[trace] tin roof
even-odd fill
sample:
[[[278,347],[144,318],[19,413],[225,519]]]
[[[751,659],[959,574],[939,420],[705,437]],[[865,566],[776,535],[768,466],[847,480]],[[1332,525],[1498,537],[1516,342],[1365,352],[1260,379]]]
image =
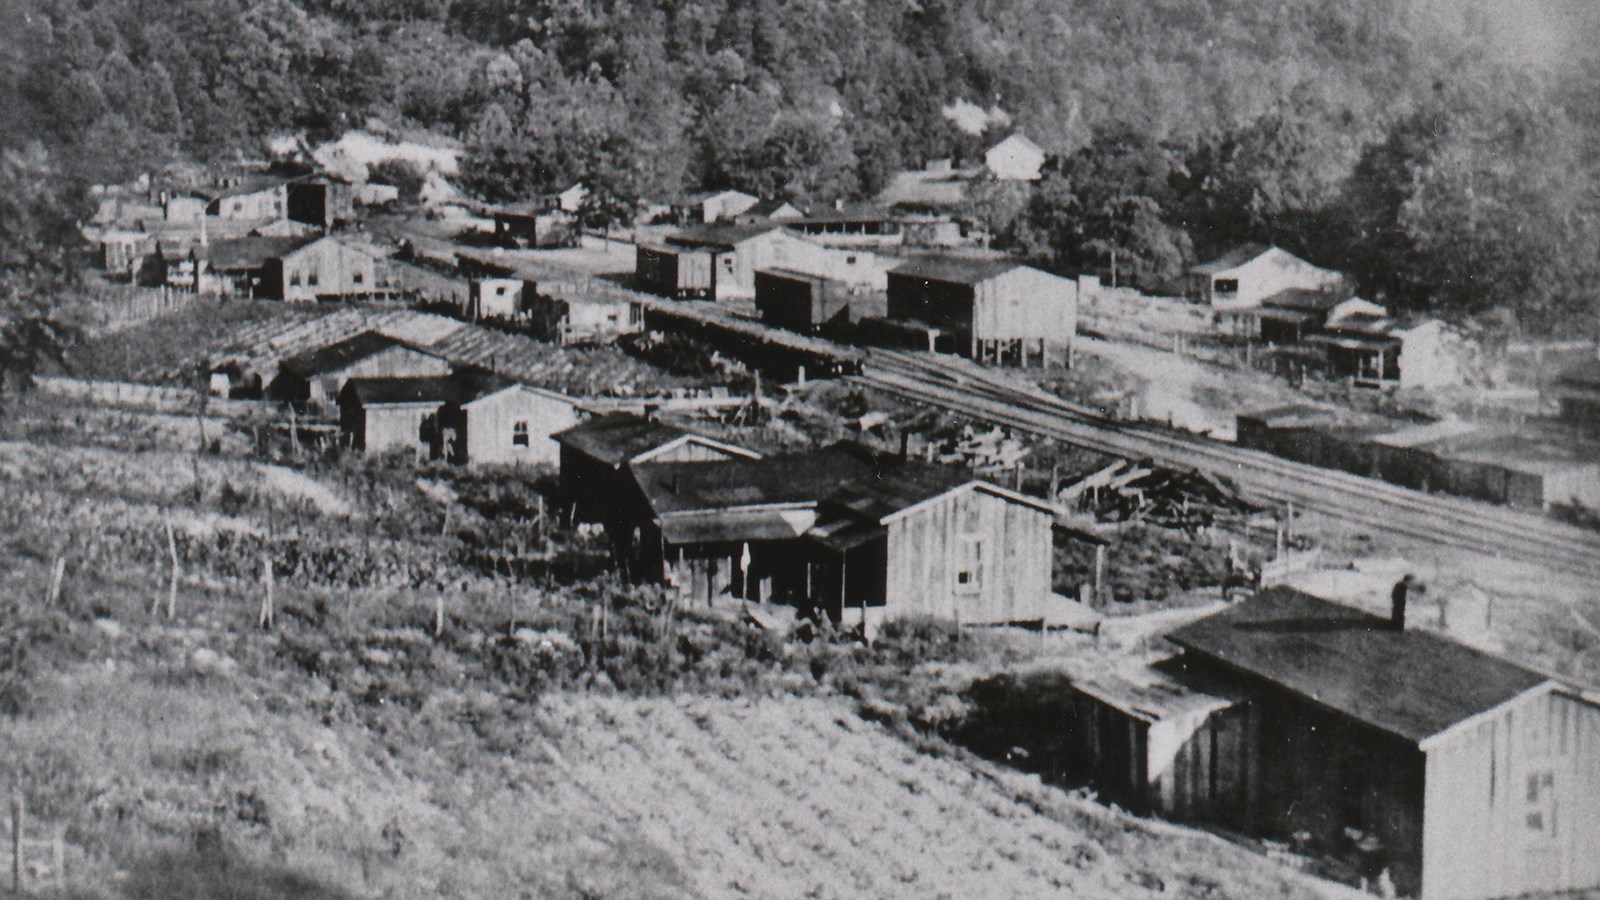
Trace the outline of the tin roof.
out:
[[[311,377],[322,373],[338,371],[357,361],[394,347],[410,345],[377,331],[364,331],[345,339],[285,359],[280,366],[281,370],[303,377]]]
[[[458,392],[457,383],[448,376],[424,376],[419,377],[369,378],[356,378],[349,381],[341,393],[341,400],[346,396],[354,398],[363,406],[423,403],[443,404],[454,399]]]
[[[1213,259],[1190,268],[1190,273],[1201,275],[1214,275],[1234,269],[1259,257],[1275,248],[1267,244],[1251,242],[1240,245]]]
[[[769,221],[758,223],[739,225],[714,225],[686,228],[665,238],[666,243],[681,247],[705,247],[731,250],[737,245],[756,237],[782,229],[780,225]]]
[[[598,416],[552,436],[557,442],[615,467],[620,467],[636,456],[690,434],[685,430],[665,423],[624,412],[616,412]]]
[[[1243,602],[1171,633],[1168,638],[1186,651],[1185,658],[1200,657],[1219,663],[1225,668],[1271,684],[1328,709],[1412,743],[1419,743],[1461,722],[1502,705],[1549,681],[1545,676],[1508,661],[1419,630],[1393,630],[1387,619],[1286,588],[1270,588]]]

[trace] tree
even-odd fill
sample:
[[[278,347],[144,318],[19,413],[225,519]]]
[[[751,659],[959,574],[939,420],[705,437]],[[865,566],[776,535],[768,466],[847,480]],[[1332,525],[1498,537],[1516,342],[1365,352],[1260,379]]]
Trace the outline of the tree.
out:
[[[63,195],[48,156],[39,144],[0,151],[0,399],[8,389],[26,390],[41,366],[52,360],[62,363],[65,350],[75,337],[75,329],[61,318],[55,305],[76,279],[71,256],[80,243],[75,224],[84,198]]]

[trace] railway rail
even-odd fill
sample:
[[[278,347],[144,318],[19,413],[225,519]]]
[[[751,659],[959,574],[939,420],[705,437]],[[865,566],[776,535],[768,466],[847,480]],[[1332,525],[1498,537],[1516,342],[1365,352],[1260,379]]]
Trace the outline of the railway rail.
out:
[[[957,360],[875,349],[866,352],[859,379],[868,385],[904,397],[1107,454],[1131,458],[1148,458],[1161,466],[1199,470],[1231,479],[1248,497],[1276,504],[1289,504],[1382,531],[1441,543],[1486,554],[1539,563],[1570,574],[1600,577],[1600,534],[1517,510],[1412,490],[1374,479],[1299,463],[1205,438],[1175,434],[1111,418],[1100,412],[1015,383]]]

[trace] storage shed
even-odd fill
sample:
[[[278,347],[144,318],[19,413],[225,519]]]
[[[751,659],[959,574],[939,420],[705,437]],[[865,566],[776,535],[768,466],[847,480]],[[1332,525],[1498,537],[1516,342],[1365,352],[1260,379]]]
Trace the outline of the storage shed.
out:
[[[960,354],[982,361],[1009,362],[1024,365],[1034,358],[1047,365],[1052,357],[1068,361],[1077,328],[1078,283],[1007,259],[931,257],[910,261],[889,272],[887,311],[889,319],[916,322],[938,330],[940,339],[934,350]]]
[[[580,522],[609,523],[619,498],[631,490],[632,477],[628,466],[647,461],[701,461],[734,458],[759,458],[760,453],[687,431],[666,423],[628,413],[617,412],[600,415],[550,436],[559,446],[561,494],[570,519]]]
[[[1210,757],[1208,779],[1233,786],[1215,815],[1247,833],[1301,844],[1310,850],[1350,859],[1372,877],[1387,869],[1399,890],[1426,898],[1484,898],[1600,887],[1600,735],[1600,706],[1574,688],[1517,664],[1407,626],[1403,603],[1386,618],[1282,588],[1275,588],[1168,635],[1181,650],[1179,676],[1221,681],[1245,698],[1235,740]]]
[[[560,446],[552,436],[577,424],[579,416],[574,398],[552,391],[485,374],[455,377],[456,388],[440,407],[441,456],[457,464],[554,465],[559,462]]]
[[[335,400],[347,381],[353,378],[385,378],[443,376],[450,374],[452,365],[444,359],[377,332],[368,331],[320,348],[288,358],[280,364],[277,375],[269,382],[268,393],[273,399],[311,407],[321,406]]]
[[[454,393],[456,386],[448,375],[392,378],[351,378],[338,393],[340,431],[345,445],[363,454],[379,454],[407,448],[419,459],[430,459],[440,455],[439,410]]]
[[[863,316],[883,316],[886,311],[886,298],[883,293],[822,275],[787,269],[759,269],[755,276],[756,306],[764,323],[796,332],[811,333],[858,322]]]

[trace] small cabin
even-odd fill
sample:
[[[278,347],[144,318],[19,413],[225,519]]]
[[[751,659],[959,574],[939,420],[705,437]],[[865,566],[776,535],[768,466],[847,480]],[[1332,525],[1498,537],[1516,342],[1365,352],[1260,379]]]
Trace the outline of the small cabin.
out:
[[[579,417],[574,399],[560,393],[489,376],[467,384],[458,376],[459,390],[445,402],[439,414],[443,457],[458,464],[555,465],[559,462],[560,446],[551,436],[577,425]]]
[[[382,378],[355,377],[348,380],[338,394],[340,431],[345,445],[360,453],[374,455],[403,449],[411,451],[417,459],[431,459],[440,455],[442,438],[439,415],[441,408],[454,394],[457,386],[449,376],[421,376]]]
[[[328,300],[367,298],[388,298],[397,293],[391,282],[386,260],[370,248],[337,237],[327,236],[304,243],[292,250],[266,260],[262,268],[261,296],[291,302],[312,303]]]
[[[497,243],[508,248],[525,248],[540,249],[578,246],[580,234],[576,218],[572,213],[541,200],[537,202],[495,207],[488,210],[494,222],[494,237]]]
[[[483,318],[513,318],[525,316],[532,309],[534,300],[537,296],[537,284],[533,281],[511,277],[483,277],[469,279],[466,302],[463,312],[468,321],[476,321]]]
[[[643,307],[638,301],[620,292],[558,291],[552,295],[535,294],[527,304],[527,316],[536,337],[563,345],[608,343],[621,336],[638,333],[643,330]]]

